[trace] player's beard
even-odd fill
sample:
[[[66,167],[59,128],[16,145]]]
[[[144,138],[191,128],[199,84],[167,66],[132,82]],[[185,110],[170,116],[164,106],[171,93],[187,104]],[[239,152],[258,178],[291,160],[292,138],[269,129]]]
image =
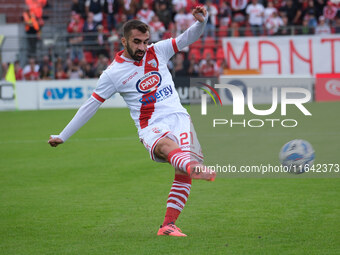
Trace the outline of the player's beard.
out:
[[[129,54],[133,60],[138,61],[138,62],[142,60],[145,54],[145,51],[138,50],[138,48],[134,53],[133,51],[129,45],[129,43],[127,43],[126,48]],[[139,53],[144,53],[141,55],[136,55]]]

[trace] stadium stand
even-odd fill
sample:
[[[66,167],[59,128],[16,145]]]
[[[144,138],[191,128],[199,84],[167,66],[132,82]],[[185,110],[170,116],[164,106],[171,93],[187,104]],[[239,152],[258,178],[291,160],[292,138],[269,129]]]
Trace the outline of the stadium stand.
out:
[[[122,25],[126,20],[145,14],[158,15],[166,30],[161,36],[163,39],[176,36],[178,32],[173,19],[178,10],[184,11],[183,17],[188,17],[186,22],[190,22],[190,7],[199,3],[194,0],[187,1],[187,7],[176,9],[176,5],[172,5],[170,0],[161,0],[147,1],[131,0],[129,7],[117,1],[107,0],[94,1],[90,0],[75,0],[71,1],[61,0],[14,0],[10,1],[0,0],[0,22],[20,24],[24,25],[23,16],[17,13],[23,13],[27,9],[33,10],[37,17],[40,31],[28,37],[22,33],[23,45],[20,53],[20,63],[23,67],[29,62],[29,58],[33,56],[39,64],[44,56],[48,56],[53,63],[52,68],[53,77],[55,78],[57,62],[59,70],[63,66],[66,74],[73,67],[64,63],[70,63],[79,64],[80,68],[88,69],[88,62],[96,69],[99,57],[103,53],[112,60],[114,56],[122,47],[119,40],[119,36]],[[263,7],[255,9],[262,15],[266,17],[263,25],[255,25],[247,17],[246,13],[252,9],[257,0],[247,1],[215,1],[209,1],[220,12],[213,17],[216,31],[215,36],[204,37],[190,46],[189,53],[185,56],[192,58],[198,63],[209,54],[219,65],[223,62],[224,55],[220,38],[224,37],[253,36],[259,35],[264,36],[308,34],[315,33],[340,33],[340,19],[339,4],[324,0],[314,1],[304,1],[290,0],[286,2],[282,1],[261,1]],[[80,25],[77,30],[69,30],[75,16],[80,18],[79,24],[84,24],[91,12],[94,12],[94,24],[91,29],[92,33],[84,35],[85,27]],[[27,42],[29,37],[36,39],[36,50],[32,50],[32,45]],[[266,20],[270,20],[272,14],[275,18],[271,19],[272,26],[267,24]],[[90,37],[94,40],[88,40],[85,46],[83,40]],[[74,54],[75,49],[80,50],[82,54]],[[203,0],[200,4],[206,4]],[[79,39],[75,44],[75,38]],[[7,63],[3,63],[4,69]]]

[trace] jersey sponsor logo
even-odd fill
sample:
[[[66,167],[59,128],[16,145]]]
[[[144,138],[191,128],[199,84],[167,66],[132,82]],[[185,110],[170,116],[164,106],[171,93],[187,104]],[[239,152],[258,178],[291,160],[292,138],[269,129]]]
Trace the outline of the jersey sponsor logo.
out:
[[[149,93],[155,90],[160,86],[161,82],[162,79],[160,74],[158,72],[154,71],[153,71],[146,74],[141,78],[138,80],[136,85],[137,91],[144,94]]]
[[[140,99],[139,98],[139,102],[143,104],[143,105],[147,105],[153,103],[162,101],[168,98],[173,94],[173,90],[171,86],[171,85],[168,86],[162,89],[157,91],[156,93],[152,94],[149,96],[145,96]]]
[[[84,94],[82,91],[82,87],[68,87],[70,88],[65,87],[63,88],[46,88],[43,94],[43,98],[46,100],[50,99],[54,100],[71,99],[79,99],[83,98]]]

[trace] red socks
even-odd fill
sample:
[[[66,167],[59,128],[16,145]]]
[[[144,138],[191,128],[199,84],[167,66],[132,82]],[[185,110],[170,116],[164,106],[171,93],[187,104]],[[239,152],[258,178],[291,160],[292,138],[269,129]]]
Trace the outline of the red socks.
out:
[[[168,162],[176,169],[178,169],[189,174],[190,174],[189,169],[189,165],[192,163],[197,163],[197,162],[192,160],[190,154],[191,153],[186,151],[184,152],[179,148],[172,151],[168,154]]]
[[[170,223],[175,223],[179,215],[184,207],[188,197],[190,193],[191,185],[191,179],[189,176],[185,175],[180,175],[176,174],[175,177],[174,181],[169,194],[167,202],[167,208],[165,218],[162,226],[166,225]]]

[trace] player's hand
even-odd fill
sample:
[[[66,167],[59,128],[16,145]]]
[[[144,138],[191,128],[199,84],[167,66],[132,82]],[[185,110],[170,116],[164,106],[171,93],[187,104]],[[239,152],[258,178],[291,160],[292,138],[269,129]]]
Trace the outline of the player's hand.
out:
[[[203,22],[204,21],[204,17],[207,15],[207,11],[205,7],[201,6],[198,6],[193,9],[192,14],[195,18],[197,20],[200,22]]]
[[[58,145],[63,143],[63,140],[57,137],[50,136],[49,140],[48,141],[49,144],[53,147],[57,147]]]

